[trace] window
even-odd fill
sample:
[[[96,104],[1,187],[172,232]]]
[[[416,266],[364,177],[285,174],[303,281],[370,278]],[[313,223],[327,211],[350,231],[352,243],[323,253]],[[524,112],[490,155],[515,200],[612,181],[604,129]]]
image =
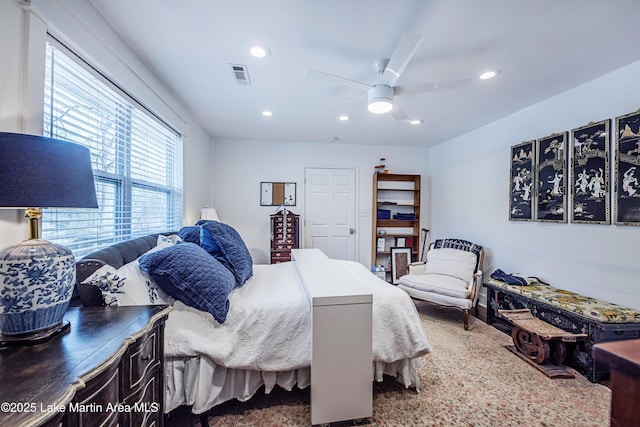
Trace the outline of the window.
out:
[[[44,107],[44,136],[70,141],[87,146],[90,150],[99,209],[46,209],[42,217],[43,238],[70,248],[77,258],[113,243],[153,233],[180,229],[182,225],[183,192],[182,187],[182,137],[163,122],[86,63],[53,40],[47,43]]]

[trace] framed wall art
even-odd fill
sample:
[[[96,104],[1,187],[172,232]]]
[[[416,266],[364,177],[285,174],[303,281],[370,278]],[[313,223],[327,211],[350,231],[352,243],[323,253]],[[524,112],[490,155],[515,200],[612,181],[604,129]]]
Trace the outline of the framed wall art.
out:
[[[261,206],[296,206],[296,182],[261,182],[260,187],[260,202]]]
[[[510,190],[509,220],[518,221],[532,221],[534,218],[534,198],[535,190],[534,186],[535,158],[535,140],[520,143],[511,147]]]
[[[392,283],[395,284],[399,283],[399,278],[408,273],[409,268],[409,264],[412,262],[411,257],[411,248],[405,247],[390,247],[391,255],[391,271]]]
[[[621,225],[640,225],[640,186],[639,182],[640,176],[640,124],[640,110],[633,113],[616,117],[615,167],[614,204],[614,224]]]
[[[592,122],[584,126],[571,130],[571,192],[572,196],[571,211],[571,222],[578,223],[610,224],[610,190],[609,168],[610,126],[611,120],[607,119],[596,123]]]
[[[536,191],[537,189],[535,212],[536,220],[543,222],[567,222],[567,195],[566,191],[567,171],[567,131],[538,139],[536,143]]]

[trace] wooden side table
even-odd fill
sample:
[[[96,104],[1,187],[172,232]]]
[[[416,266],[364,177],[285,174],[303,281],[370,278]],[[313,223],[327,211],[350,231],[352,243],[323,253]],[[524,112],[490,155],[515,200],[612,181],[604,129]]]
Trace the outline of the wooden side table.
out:
[[[596,361],[606,364],[610,367],[612,396],[611,402],[610,426],[615,427],[625,427],[640,426],[640,418],[637,413],[637,404],[640,400],[640,339],[636,339],[596,344],[592,350]]]

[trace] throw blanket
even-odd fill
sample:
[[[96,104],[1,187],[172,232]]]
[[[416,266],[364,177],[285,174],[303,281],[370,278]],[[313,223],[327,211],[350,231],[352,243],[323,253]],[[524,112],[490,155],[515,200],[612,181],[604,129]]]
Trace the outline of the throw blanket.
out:
[[[205,355],[217,364],[230,368],[266,371],[282,371],[311,366],[311,316],[310,303],[292,262],[278,264],[254,266],[254,275],[241,287],[234,289],[229,296],[230,306],[225,323],[221,325],[209,314],[192,308],[176,301],[165,328],[165,353],[167,357],[177,357]],[[408,295],[401,290],[379,279],[360,264],[353,262],[332,260],[355,280],[359,280],[368,285],[373,295],[373,361],[388,362],[419,357],[431,351],[415,306]]]

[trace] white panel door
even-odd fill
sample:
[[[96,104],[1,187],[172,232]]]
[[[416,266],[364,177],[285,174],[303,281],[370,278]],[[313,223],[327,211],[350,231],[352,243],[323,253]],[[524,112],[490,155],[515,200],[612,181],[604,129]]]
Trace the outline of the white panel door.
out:
[[[305,248],[319,248],[330,258],[350,260],[355,260],[356,225],[355,206],[355,169],[307,168],[305,172]]]

